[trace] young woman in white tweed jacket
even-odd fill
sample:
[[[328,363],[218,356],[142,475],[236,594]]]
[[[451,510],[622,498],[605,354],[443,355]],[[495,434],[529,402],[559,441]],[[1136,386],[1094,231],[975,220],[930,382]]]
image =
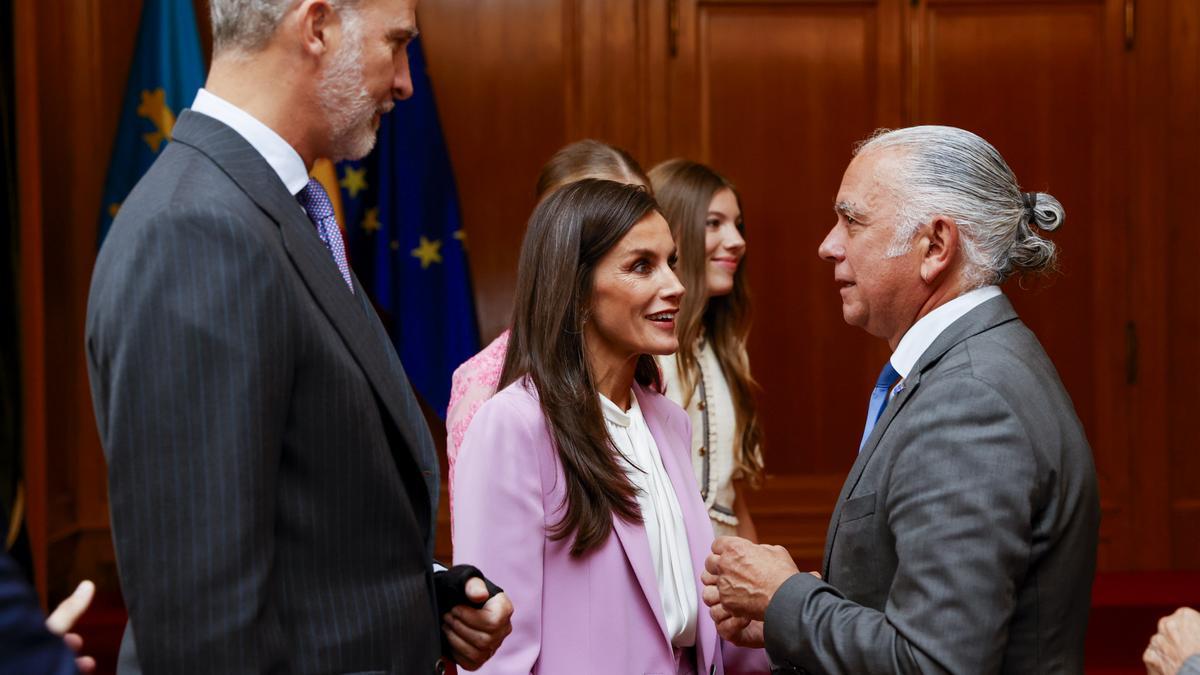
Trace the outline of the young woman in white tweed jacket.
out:
[[[761,435],[752,393],[754,385],[745,346],[750,322],[749,299],[743,265],[746,248],[739,197],[731,183],[707,166],[684,159],[673,159],[656,166],[649,175],[658,202],[672,229],[678,251],[677,275],[687,289],[675,323],[681,349],[673,356],[659,357],[668,396],[687,410],[693,426],[693,466],[716,535],[738,535],[754,541],[758,538],[743,495],[746,486],[757,487],[763,475]]]

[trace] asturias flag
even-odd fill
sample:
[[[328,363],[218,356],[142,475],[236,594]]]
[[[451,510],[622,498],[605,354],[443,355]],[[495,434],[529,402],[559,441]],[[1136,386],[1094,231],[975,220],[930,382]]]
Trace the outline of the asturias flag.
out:
[[[452,371],[479,350],[479,342],[456,187],[419,38],[409,45],[409,62],[415,94],[407,101],[398,101],[393,111],[382,118],[376,149],[361,162],[340,162],[338,174],[352,266],[388,327],[409,379],[418,393],[440,415],[447,409]]]
[[[128,79],[124,103],[104,190],[99,235],[102,242],[121,203],[170,139],[177,114],[192,102],[204,79],[204,70],[192,0],[145,0],[138,33],[137,44]]]

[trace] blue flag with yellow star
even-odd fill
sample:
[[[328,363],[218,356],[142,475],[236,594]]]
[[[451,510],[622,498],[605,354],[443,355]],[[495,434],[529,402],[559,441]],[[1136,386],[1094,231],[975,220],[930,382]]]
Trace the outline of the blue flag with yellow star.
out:
[[[102,242],[122,202],[170,139],[177,114],[192,102],[204,79],[204,69],[192,0],[145,0],[140,21],[136,49],[129,73],[123,107],[104,190],[98,240]]]
[[[412,98],[397,103],[393,111],[383,117],[375,150],[363,161],[339,163],[338,171],[352,266],[387,326],[409,378],[416,390],[440,416],[446,413],[453,370],[480,349],[456,186],[419,38],[409,45],[409,61],[414,91]]]

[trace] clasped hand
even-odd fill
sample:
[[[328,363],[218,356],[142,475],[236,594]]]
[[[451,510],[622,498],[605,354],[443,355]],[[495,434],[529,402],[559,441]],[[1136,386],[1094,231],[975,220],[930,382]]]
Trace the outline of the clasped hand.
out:
[[[1149,675],[1174,675],[1188,658],[1196,654],[1200,654],[1200,612],[1190,608],[1180,608],[1171,615],[1163,618],[1158,622],[1158,632],[1152,637],[1143,657]]]
[[[472,578],[466,583],[465,592],[468,600],[472,602],[486,602],[481,609],[466,605],[457,605],[443,615],[443,630],[452,651],[451,657],[462,668],[469,671],[476,670],[491,657],[512,630],[511,623],[513,607],[506,594],[502,592],[488,599],[488,589],[480,578]]]
[[[712,546],[712,552],[706,560],[702,580],[705,585],[702,596],[722,637],[735,644],[748,647],[763,647],[763,622],[768,604],[780,586],[799,571],[787,550],[779,546],[757,545],[739,537],[717,537]]]

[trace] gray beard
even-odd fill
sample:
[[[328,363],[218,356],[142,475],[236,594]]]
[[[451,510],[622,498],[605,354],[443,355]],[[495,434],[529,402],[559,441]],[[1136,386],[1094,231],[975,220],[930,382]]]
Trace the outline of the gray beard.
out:
[[[362,29],[357,17],[348,13],[344,17],[345,28],[343,42],[338,52],[333,55],[318,84],[319,99],[330,131],[331,160],[338,161],[344,159],[356,160],[366,156],[373,149],[376,139],[376,131],[373,127],[373,121],[378,108],[365,85],[364,69],[362,63]]]

